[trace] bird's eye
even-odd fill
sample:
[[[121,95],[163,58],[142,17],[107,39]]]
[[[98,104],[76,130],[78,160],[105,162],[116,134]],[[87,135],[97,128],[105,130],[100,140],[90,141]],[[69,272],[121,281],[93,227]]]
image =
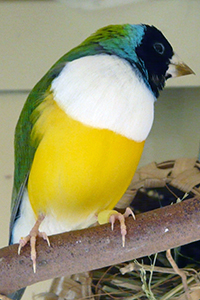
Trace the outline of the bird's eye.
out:
[[[160,54],[161,55],[164,53],[165,49],[164,45],[161,43],[156,42],[153,46],[156,52]]]

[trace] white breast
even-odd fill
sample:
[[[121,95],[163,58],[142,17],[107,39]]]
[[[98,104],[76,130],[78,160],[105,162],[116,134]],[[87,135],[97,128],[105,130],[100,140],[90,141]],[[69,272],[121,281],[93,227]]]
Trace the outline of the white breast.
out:
[[[53,80],[51,88],[54,94],[54,98],[60,107],[73,118],[85,124],[96,128],[109,129],[113,131],[136,141],[141,141],[145,140],[152,126],[154,113],[154,104],[155,98],[152,92],[148,88],[141,77],[136,72],[127,61],[113,55],[100,54],[100,55],[82,57],[71,62],[67,63],[57,78]]]

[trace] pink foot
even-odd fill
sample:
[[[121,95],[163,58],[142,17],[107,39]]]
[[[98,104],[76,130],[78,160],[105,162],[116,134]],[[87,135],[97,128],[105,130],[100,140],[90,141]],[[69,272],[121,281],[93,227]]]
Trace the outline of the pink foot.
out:
[[[31,259],[33,262],[33,270],[35,274],[36,272],[36,246],[36,236],[41,237],[45,240],[47,241],[48,246],[50,246],[50,242],[48,237],[45,232],[40,232],[39,229],[40,224],[41,224],[45,217],[44,215],[40,215],[37,220],[35,224],[28,235],[25,237],[21,237],[20,242],[19,240],[18,254],[20,254],[22,248],[26,245],[28,241],[30,241],[31,253]]]
[[[110,216],[109,221],[111,223],[111,227],[112,231],[114,228],[114,224],[116,220],[119,220],[120,224],[122,239],[122,245],[124,248],[125,244],[125,237],[127,233],[126,225],[125,222],[125,218],[126,218],[131,215],[132,215],[135,220],[135,216],[132,210],[128,207],[127,207],[124,214],[118,213],[120,212],[114,213]]]

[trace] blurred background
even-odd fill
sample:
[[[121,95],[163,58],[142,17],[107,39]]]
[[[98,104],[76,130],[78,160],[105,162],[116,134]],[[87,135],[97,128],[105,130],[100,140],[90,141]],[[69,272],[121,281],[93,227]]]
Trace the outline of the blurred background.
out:
[[[108,24],[129,23],[135,24],[140,23],[146,23],[158,27],[172,44],[174,49],[183,60],[193,69],[196,74],[167,81],[167,87],[161,94],[155,106],[155,122],[146,143],[140,166],[144,165],[153,161],[159,162],[180,157],[198,157],[199,148],[200,110],[200,17],[200,0],[112,0],[44,0],[0,1],[0,137],[1,142],[0,155],[0,247],[6,246],[8,242],[8,232],[10,212],[10,204],[13,176],[13,149],[14,129],[21,109],[29,92],[37,82],[57,59],[73,47],[77,45],[99,28]],[[23,299],[31,299],[33,295],[49,290],[50,280],[28,288]]]

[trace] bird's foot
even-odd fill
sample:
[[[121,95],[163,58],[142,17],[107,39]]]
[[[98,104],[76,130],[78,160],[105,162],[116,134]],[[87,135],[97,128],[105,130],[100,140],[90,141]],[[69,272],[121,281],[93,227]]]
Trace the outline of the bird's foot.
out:
[[[98,220],[99,224],[104,224],[110,222],[111,224],[111,229],[114,230],[114,224],[116,221],[117,219],[120,223],[120,225],[122,240],[122,245],[124,248],[125,244],[125,237],[127,233],[127,229],[126,227],[125,220],[128,216],[132,215],[132,216],[135,220],[135,216],[132,210],[128,207],[127,207],[124,214],[122,214],[118,212],[115,210],[105,210],[99,213],[98,216]]]
[[[33,270],[35,274],[36,272],[36,246],[36,239],[37,237],[41,237],[45,240],[47,241],[48,246],[50,246],[50,242],[48,237],[45,232],[40,232],[39,229],[40,224],[41,224],[45,217],[42,213],[38,218],[35,224],[28,235],[25,237],[21,237],[20,242],[19,240],[18,254],[20,254],[21,250],[21,248],[25,246],[26,245],[28,241],[30,241],[31,253],[31,259],[33,263]]]
[[[124,214],[122,214],[116,211],[114,211],[114,213],[110,215],[109,221],[111,224],[111,229],[114,230],[114,222],[115,224],[116,220],[119,220],[120,224],[121,233],[122,239],[122,246],[125,247],[125,237],[127,233],[127,228],[125,223],[125,219],[129,216],[132,215],[135,220],[135,216],[132,210],[128,207],[127,207]]]

